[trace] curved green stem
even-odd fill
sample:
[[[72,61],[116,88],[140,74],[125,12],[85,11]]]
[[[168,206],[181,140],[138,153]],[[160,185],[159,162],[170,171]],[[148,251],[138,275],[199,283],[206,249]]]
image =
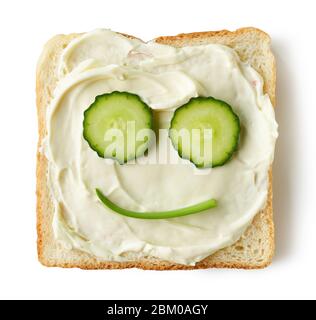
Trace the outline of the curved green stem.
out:
[[[101,202],[107,207],[119,214],[129,217],[140,219],[166,219],[180,217],[202,212],[203,211],[213,208],[217,206],[217,201],[214,199],[209,200],[192,206],[180,209],[168,211],[156,212],[138,212],[127,210],[118,206],[112,202],[98,189],[96,189],[96,193]]]

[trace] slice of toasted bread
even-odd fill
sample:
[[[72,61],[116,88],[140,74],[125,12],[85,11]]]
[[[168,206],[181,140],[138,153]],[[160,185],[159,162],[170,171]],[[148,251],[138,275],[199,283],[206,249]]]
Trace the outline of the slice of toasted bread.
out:
[[[38,256],[41,263],[46,266],[71,268],[76,267],[84,269],[104,269],[137,268],[159,270],[195,269],[214,268],[235,268],[254,269],[266,267],[271,263],[274,252],[274,232],[272,198],[272,173],[270,170],[270,182],[268,199],[264,210],[258,212],[252,224],[237,243],[210,256],[192,267],[164,261],[149,257],[138,261],[124,262],[110,262],[77,250],[67,250],[58,245],[54,238],[52,227],[53,211],[53,206],[47,184],[47,161],[44,155],[38,151],[37,157],[37,221],[38,243]],[[250,63],[262,76],[264,80],[264,89],[269,95],[273,104],[275,104],[275,95],[276,75],[275,60],[270,47],[270,37],[264,32],[254,28],[245,28],[232,32],[228,31],[204,32],[177,35],[157,38],[157,42],[179,47],[211,43],[227,45],[235,50],[243,61]],[[46,45],[38,62],[36,83],[39,132],[38,150],[46,133],[45,113],[57,83],[56,70],[59,58],[63,50],[79,34],[59,35],[51,39]]]

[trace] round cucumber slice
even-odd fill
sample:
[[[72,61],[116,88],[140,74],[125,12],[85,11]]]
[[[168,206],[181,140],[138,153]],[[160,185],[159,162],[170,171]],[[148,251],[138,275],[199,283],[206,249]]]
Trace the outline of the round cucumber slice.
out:
[[[240,130],[240,122],[238,117],[233,111],[230,105],[220,100],[215,99],[211,97],[199,97],[197,98],[192,98],[188,103],[177,109],[172,119],[169,134],[174,147],[182,158],[187,159],[194,163],[199,168],[208,168],[222,166],[230,160],[233,154],[237,149],[239,140]]]
[[[84,138],[92,149],[101,157],[114,159],[123,164],[140,156],[144,155],[149,146],[153,121],[152,111],[147,104],[142,101],[139,96],[131,93],[114,91],[116,92],[108,93],[96,97],[95,100],[84,113],[83,130],[83,134]]]

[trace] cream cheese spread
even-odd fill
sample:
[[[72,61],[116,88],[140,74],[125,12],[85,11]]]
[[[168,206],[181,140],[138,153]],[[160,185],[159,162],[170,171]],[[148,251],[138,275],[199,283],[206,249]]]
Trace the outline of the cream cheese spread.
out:
[[[263,93],[263,80],[251,66],[241,62],[235,51],[227,47],[213,44],[176,48],[152,42],[147,43],[126,37],[108,30],[97,30],[78,37],[65,48],[59,63],[59,81],[46,116],[48,134],[42,147],[48,160],[48,180],[55,209],[53,225],[55,237],[63,246],[80,250],[109,261],[126,261],[147,257],[153,257],[187,265],[193,265],[215,252],[236,242],[251,223],[255,215],[266,205],[269,181],[268,172],[273,159],[275,143],[278,134],[273,107],[268,96]],[[100,158],[88,145],[83,136],[83,114],[98,95],[114,91],[125,91],[137,94],[154,110],[155,121],[159,128],[168,128],[175,109],[187,102],[190,98],[198,96],[211,96],[229,103],[239,117],[242,125],[242,132],[238,151],[227,164],[204,173],[196,169],[193,164],[185,160],[178,164],[165,163],[120,165],[113,161]],[[164,220],[143,220],[125,217],[107,209],[97,198],[94,188],[98,188],[114,202],[124,208],[137,211],[166,211],[190,206],[214,197],[218,202],[218,207],[202,213],[184,217]],[[159,144],[171,144],[167,136],[160,136]]]

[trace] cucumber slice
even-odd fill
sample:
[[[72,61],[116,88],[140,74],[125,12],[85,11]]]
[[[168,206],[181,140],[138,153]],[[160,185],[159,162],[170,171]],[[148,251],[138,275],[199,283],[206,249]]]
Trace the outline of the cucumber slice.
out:
[[[239,140],[240,130],[240,122],[238,117],[233,111],[230,105],[222,101],[209,97],[200,97],[196,98],[192,98],[188,103],[177,109],[172,119],[169,134],[174,147],[182,158],[187,159],[194,163],[199,168],[208,168],[222,166],[230,160],[233,154],[237,149]]]
[[[209,209],[215,208],[217,206],[217,202],[214,198],[207,201],[188,207],[170,211],[154,212],[138,212],[132,211],[122,208],[118,206],[112,202],[98,189],[96,189],[96,193],[100,201],[107,207],[113,211],[117,213],[128,217],[140,219],[166,219],[180,217],[198,213],[200,213]]]
[[[140,156],[144,155],[149,146],[153,121],[152,111],[147,104],[142,101],[139,96],[131,93],[114,91],[116,92],[104,94],[96,97],[94,102],[90,106],[84,113],[83,130],[83,134],[84,138],[92,149],[101,157],[114,159],[123,164]],[[137,135],[143,130],[141,138],[137,138]]]

